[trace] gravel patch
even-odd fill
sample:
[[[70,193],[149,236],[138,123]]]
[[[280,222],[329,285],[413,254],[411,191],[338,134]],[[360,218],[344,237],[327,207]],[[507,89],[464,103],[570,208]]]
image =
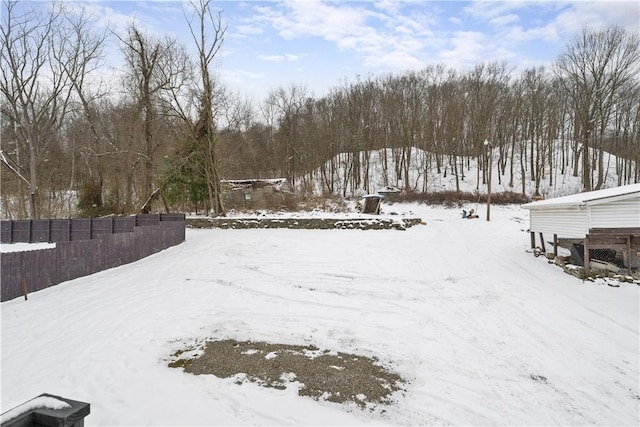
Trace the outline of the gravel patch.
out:
[[[284,389],[293,382],[298,382],[298,395],[339,403],[352,402],[362,408],[373,408],[379,405],[387,405],[393,402],[391,395],[395,392],[402,390],[404,381],[400,376],[381,365],[377,359],[358,355],[319,349],[313,346],[302,346],[248,341],[222,340],[206,342],[201,352],[194,357],[185,357],[189,352],[181,351],[174,354],[168,366],[184,368],[185,372],[196,374],[211,374],[221,378],[236,377],[238,384],[248,380],[265,387]]]

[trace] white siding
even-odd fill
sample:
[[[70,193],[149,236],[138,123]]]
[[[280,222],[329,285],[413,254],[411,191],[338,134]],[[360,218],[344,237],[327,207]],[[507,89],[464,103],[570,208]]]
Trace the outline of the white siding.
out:
[[[628,227],[640,227],[640,197],[633,198],[595,205],[588,208],[590,212],[590,228],[605,228]]]
[[[588,231],[588,219],[586,210],[580,210],[576,208],[570,208],[566,209],[556,209],[530,210],[530,231],[538,233],[555,234],[559,237],[570,238],[581,238],[585,237]]]

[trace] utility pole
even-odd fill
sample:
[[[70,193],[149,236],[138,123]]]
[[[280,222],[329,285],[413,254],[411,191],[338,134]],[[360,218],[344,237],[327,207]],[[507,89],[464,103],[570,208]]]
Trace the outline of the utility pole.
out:
[[[491,143],[485,138],[484,145],[488,151],[488,181],[487,188],[488,192],[487,197],[487,206],[486,221],[490,221],[491,194],[492,170],[492,156],[493,152]]]

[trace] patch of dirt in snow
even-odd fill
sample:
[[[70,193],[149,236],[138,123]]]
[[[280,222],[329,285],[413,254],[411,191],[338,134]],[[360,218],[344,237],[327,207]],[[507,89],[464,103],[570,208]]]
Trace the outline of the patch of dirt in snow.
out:
[[[211,374],[221,378],[236,377],[238,383],[242,383],[244,378],[266,387],[284,389],[291,383],[298,382],[298,395],[339,403],[353,402],[362,408],[373,408],[380,404],[392,404],[391,394],[402,389],[404,381],[401,377],[382,366],[377,359],[363,356],[338,352],[322,351],[313,346],[303,346],[246,341],[228,340],[206,342],[202,354],[193,358],[184,358],[184,353],[180,351],[174,354],[170,367],[182,367],[186,372],[198,375]]]

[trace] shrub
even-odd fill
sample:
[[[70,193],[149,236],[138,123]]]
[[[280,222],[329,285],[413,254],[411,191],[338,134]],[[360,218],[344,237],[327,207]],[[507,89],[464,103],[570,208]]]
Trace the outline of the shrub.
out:
[[[107,196],[105,201],[103,201],[101,185],[91,180],[90,180],[83,183],[79,191],[79,199],[78,203],[79,215],[82,217],[93,217],[102,216],[110,214],[118,213],[117,202],[113,197]]]

